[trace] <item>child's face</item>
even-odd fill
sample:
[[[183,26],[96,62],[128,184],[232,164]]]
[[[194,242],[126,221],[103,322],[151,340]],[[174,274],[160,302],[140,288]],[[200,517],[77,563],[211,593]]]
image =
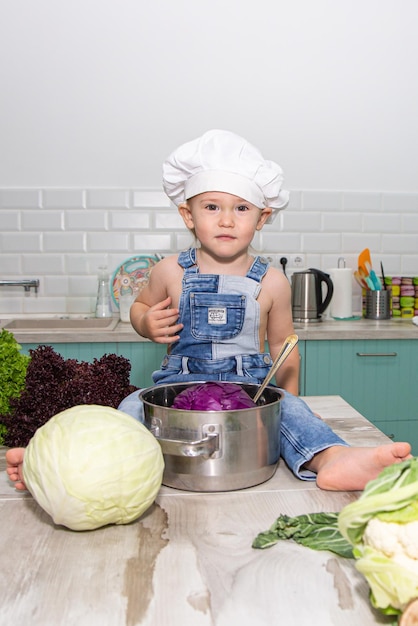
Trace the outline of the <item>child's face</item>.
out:
[[[261,209],[237,196],[222,192],[206,192],[189,199],[186,203],[179,206],[179,211],[183,218],[187,227],[194,232],[201,245],[209,249],[218,255],[224,257],[232,256],[249,247],[256,231],[261,229],[273,210],[269,208]]]

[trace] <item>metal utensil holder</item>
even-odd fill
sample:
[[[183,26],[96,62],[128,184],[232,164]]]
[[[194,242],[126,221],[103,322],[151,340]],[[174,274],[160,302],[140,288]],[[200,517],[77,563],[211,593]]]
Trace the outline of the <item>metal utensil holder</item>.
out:
[[[387,290],[368,290],[366,294],[366,312],[365,317],[368,319],[381,320],[386,319],[390,319],[390,292]]]

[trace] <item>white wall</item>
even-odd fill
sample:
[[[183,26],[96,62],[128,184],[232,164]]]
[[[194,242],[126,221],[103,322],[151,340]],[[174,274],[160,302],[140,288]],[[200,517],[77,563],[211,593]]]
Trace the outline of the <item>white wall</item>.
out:
[[[0,0],[0,138],[0,187],[160,187],[161,160],[180,143],[212,127],[228,128],[248,137],[270,158],[279,162],[285,170],[287,185],[292,188],[398,191],[417,191],[418,133],[418,85],[416,80],[418,3],[414,0],[115,0]]]
[[[378,268],[381,259],[388,275],[418,275],[418,85],[416,81],[418,2],[413,0],[21,0],[0,0],[0,278],[40,278],[41,286],[37,296],[18,287],[0,289],[0,314],[91,313],[94,309],[97,267],[105,262],[111,271],[133,254],[155,252],[170,254],[188,244],[184,226],[161,192],[161,163],[172,149],[212,127],[226,128],[246,136],[283,167],[291,199],[290,207],[256,237],[256,248],[267,253],[304,253],[307,266],[329,269],[343,255],[354,269],[359,251],[368,245]]]

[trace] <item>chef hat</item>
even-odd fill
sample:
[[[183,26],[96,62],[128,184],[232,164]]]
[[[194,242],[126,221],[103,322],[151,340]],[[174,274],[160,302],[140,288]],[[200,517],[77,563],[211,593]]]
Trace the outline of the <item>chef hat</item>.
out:
[[[210,130],[198,138],[182,145],[173,152],[163,164],[163,186],[168,197],[177,205],[198,194],[209,191],[226,192],[240,197],[260,208],[270,207],[274,210],[273,214],[287,206],[289,199],[289,193],[281,188],[283,179],[282,169],[276,163],[264,159],[259,150],[249,143],[243,138],[231,132],[222,130]]]

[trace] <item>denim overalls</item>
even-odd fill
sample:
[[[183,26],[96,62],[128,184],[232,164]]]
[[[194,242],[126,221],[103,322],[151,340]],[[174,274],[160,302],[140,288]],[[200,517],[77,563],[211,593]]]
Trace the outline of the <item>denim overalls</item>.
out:
[[[261,281],[269,266],[262,257],[256,257],[246,277],[227,275],[200,275],[196,260],[196,248],[179,254],[179,264],[184,268],[183,289],[179,305],[179,322],[184,324],[179,340],[171,345],[171,352],[164,357],[160,370],[153,373],[153,379],[156,384],[165,384],[181,382],[218,380],[232,382],[262,383],[272,363],[271,355],[259,352],[259,308],[257,297],[261,289]],[[281,403],[280,454],[297,478],[314,481],[315,476],[312,472],[300,468],[317,453],[333,445],[348,445],[335,434],[325,422],[315,416],[303,400],[284,391]],[[136,391],[123,400],[118,408],[143,422],[143,406]]]
[[[160,369],[152,374],[155,384],[181,382],[189,381],[216,380],[234,382],[244,382],[258,384],[262,382],[272,364],[272,359],[268,353],[260,354],[259,337],[259,306],[257,298],[261,288],[261,281],[268,268],[268,263],[260,257],[256,258],[246,276],[200,274],[196,261],[196,249],[191,249],[185,252],[180,253],[178,263],[184,268],[183,287],[179,307],[180,313],[178,322],[184,325],[178,342],[172,344],[170,353],[165,356]]]

